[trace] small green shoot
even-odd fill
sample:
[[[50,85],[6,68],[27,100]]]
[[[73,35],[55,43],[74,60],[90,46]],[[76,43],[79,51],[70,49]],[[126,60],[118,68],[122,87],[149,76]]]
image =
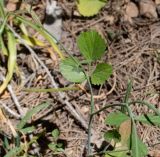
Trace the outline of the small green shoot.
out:
[[[80,61],[76,58],[72,56],[69,57],[62,60],[61,61],[60,66],[60,70],[62,74],[68,81],[76,83],[80,83],[86,80],[88,82],[91,95],[90,108],[90,117],[88,127],[88,155],[92,154],[91,153],[90,143],[91,131],[92,119],[94,115],[94,101],[93,97],[92,84],[97,85],[102,85],[112,74],[112,66],[106,63],[101,62],[96,65],[96,64],[105,53],[106,48],[107,46],[103,38],[95,30],[91,30],[86,32],[81,33],[77,40],[77,43],[80,50],[80,52],[84,58],[84,60]]]
[[[48,143],[49,150],[50,148],[53,152],[53,154],[58,154],[64,151],[64,150],[63,147],[62,149],[63,145],[62,143],[58,143],[58,141],[57,141],[60,135],[60,133],[58,129],[54,129],[52,132],[53,142],[49,144]]]

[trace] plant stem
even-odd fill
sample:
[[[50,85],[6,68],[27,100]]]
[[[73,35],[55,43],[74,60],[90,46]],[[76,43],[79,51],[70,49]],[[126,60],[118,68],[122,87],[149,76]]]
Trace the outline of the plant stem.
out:
[[[135,101],[129,102],[129,106],[130,104],[134,104],[137,103],[141,105],[145,105],[150,109],[152,109],[159,117],[160,115],[160,111],[154,107],[154,105],[144,101],[139,100]]]
[[[74,90],[79,90],[79,88],[77,87],[65,87],[63,88],[49,88],[45,89],[41,88],[27,88],[23,89],[24,91],[29,92],[60,92]]]
[[[85,73],[87,81],[89,85],[90,92],[91,96],[90,111],[90,114],[88,126],[88,150],[87,155],[89,156],[91,153],[91,134],[92,122],[94,110],[94,103],[93,92],[92,87],[89,76]]]

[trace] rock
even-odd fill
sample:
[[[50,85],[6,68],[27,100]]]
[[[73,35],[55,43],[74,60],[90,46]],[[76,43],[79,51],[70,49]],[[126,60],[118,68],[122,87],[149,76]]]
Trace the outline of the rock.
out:
[[[139,5],[140,15],[144,16],[148,18],[158,18],[158,15],[156,11],[156,7],[155,3],[151,0],[140,0],[139,3]]]
[[[133,23],[132,18],[137,17],[138,17],[139,13],[138,7],[137,7],[135,3],[131,2],[128,2],[128,4],[126,6],[124,14],[124,20],[127,21],[132,24]]]
[[[126,12],[127,16],[132,17],[137,17],[139,13],[138,9],[135,3],[131,2],[129,2],[126,7]]]
[[[46,5],[47,3],[46,8],[46,13],[45,20],[43,25],[46,30],[59,41],[60,39],[61,41],[62,29],[62,8],[58,6],[57,7],[57,2],[54,0],[50,0],[52,1],[47,0],[46,3],[47,1]]]

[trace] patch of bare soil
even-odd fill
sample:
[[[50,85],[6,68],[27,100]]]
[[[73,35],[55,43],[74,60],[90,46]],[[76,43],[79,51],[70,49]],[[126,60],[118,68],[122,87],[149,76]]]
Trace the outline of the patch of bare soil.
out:
[[[133,86],[131,96],[131,100],[144,100],[154,104],[158,108],[160,108],[160,33],[159,10],[159,1],[139,0],[135,1],[123,0],[118,0],[108,1],[107,5],[101,11],[97,16],[90,18],[81,17],[75,10],[75,1],[59,0],[59,5],[64,9],[63,32],[61,43],[72,55],[80,56],[76,43],[76,39],[80,32],[90,29],[95,29],[101,34],[108,44],[107,54],[102,58],[106,62],[112,64],[114,72],[111,78],[101,87],[97,86],[94,87],[95,101],[95,108],[97,110],[103,107],[107,104],[122,102],[126,91],[128,80],[132,80]],[[51,104],[51,107],[41,112],[32,119],[32,123],[35,123],[37,128],[45,129],[46,131],[46,135],[39,144],[41,154],[46,157],[53,156],[51,151],[47,148],[44,148],[41,144],[50,137],[47,133],[50,133],[54,128],[58,128],[61,133],[60,138],[63,142],[65,146],[64,155],[60,155],[58,156],[76,157],[80,157],[84,156],[87,142],[87,131],[85,126],[88,122],[90,95],[83,91],[65,92],[63,96],[61,96],[57,93],[32,93],[24,92],[20,87],[16,75],[14,79],[10,84],[19,103],[23,112],[43,102],[47,102]],[[49,51],[50,47],[48,45],[48,49],[35,50],[39,59],[45,64],[48,69],[52,79],[48,75],[46,71],[26,49],[22,52],[18,54],[18,63],[21,73],[24,77],[24,86],[28,88],[32,87],[41,88],[53,87],[54,82],[57,86],[62,87],[70,84],[60,75],[58,64],[59,60],[57,56]],[[160,137],[160,131],[158,127],[138,124],[138,132],[141,138],[147,145],[150,151],[150,155],[154,157],[159,153],[160,147],[159,143]],[[108,113],[112,112],[117,108],[113,108],[105,111],[95,117],[93,123],[94,133],[92,141],[95,146],[99,148],[102,144],[103,140],[103,132],[109,129],[104,122]],[[6,111],[5,105],[17,114],[17,110],[10,91],[9,88],[1,97],[0,104],[4,109],[6,114],[10,118],[12,123],[17,123],[17,118]],[[146,107],[135,104],[132,109],[137,115],[150,112]],[[83,117],[82,121],[76,118],[67,104],[68,102],[77,113]],[[43,14],[45,1],[41,1],[38,5]],[[5,73],[4,69],[1,69],[1,73]],[[85,86],[87,93],[89,87]],[[6,128],[4,128],[4,132],[6,133]],[[151,9],[146,9],[148,7]]]

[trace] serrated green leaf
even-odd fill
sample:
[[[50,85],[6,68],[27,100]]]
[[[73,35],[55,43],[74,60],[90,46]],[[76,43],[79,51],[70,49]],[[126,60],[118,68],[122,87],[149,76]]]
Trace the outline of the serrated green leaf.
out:
[[[60,63],[60,70],[62,74],[68,81],[77,83],[79,82],[83,82],[86,78],[84,73],[77,63],[78,63],[78,60],[75,59],[75,60],[71,58],[69,58],[62,60]]]
[[[121,112],[112,112],[114,113],[110,113],[107,117],[105,121],[106,124],[115,126],[119,127],[123,122],[130,119],[131,118]]]
[[[106,45],[104,40],[96,31],[92,30],[93,31],[89,31],[81,33],[77,40],[78,48],[79,46],[80,51],[85,58],[90,61],[96,60],[101,58],[104,53],[105,53]]]
[[[112,66],[108,64],[104,63],[99,63],[101,64],[98,64],[95,70],[92,74],[91,77],[92,84],[97,85],[103,84],[111,75],[112,73]]]
[[[79,0],[77,4],[78,9],[81,15],[89,17],[90,16],[96,15],[102,7],[104,7],[106,3],[106,0],[101,1],[103,0]]]
[[[60,133],[58,129],[54,129],[52,132],[52,136],[56,141],[58,137],[59,137]]]
[[[41,110],[46,108],[51,104],[45,103],[42,104],[37,106],[27,112],[26,114],[18,124],[17,126],[17,130],[18,128],[19,130],[23,128],[27,122],[29,120],[30,120],[33,115],[37,113]]]
[[[110,130],[104,133],[104,139],[107,141],[115,140],[113,141],[118,142],[120,141],[120,135],[117,130],[113,129],[115,130]]]
[[[9,50],[8,55],[8,62],[7,69],[8,71],[6,76],[5,79],[0,87],[0,94],[4,91],[11,79],[13,75],[16,64],[17,54],[16,44],[16,40],[14,34],[12,32],[8,31],[7,33],[8,41],[8,52]]]
[[[152,125],[156,125],[160,126],[160,116],[153,115],[151,114],[147,114],[149,115],[145,115],[137,116],[135,119],[135,120],[140,121],[140,122]]]

